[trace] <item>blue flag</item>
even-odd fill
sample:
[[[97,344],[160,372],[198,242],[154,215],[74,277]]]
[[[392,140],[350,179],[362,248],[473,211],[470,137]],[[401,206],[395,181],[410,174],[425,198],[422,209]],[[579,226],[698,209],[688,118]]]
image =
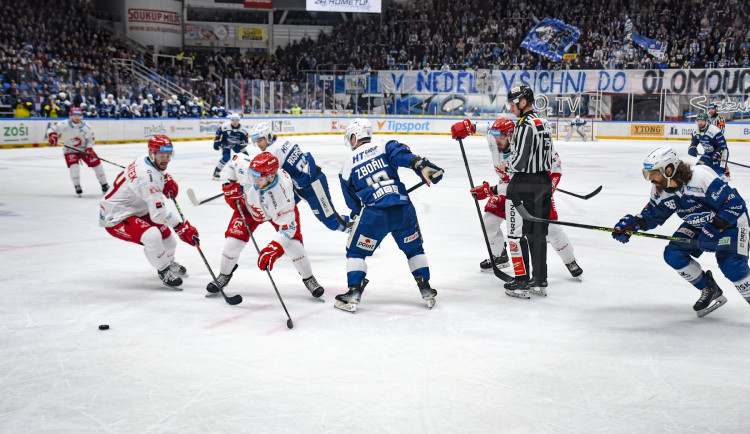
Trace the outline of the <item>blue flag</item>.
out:
[[[536,24],[526,36],[521,45],[524,48],[557,61],[561,61],[563,56],[574,42],[580,37],[581,31],[579,28],[569,25],[559,20],[548,17]]]
[[[629,35],[633,41],[640,46],[648,51],[648,53],[659,59],[663,58],[665,56],[666,48],[666,43],[652,39],[644,37],[634,32]]]

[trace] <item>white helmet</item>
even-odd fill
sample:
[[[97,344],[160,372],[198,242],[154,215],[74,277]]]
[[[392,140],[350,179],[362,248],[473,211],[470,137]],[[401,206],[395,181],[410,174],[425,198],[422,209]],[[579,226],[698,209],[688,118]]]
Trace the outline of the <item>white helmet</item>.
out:
[[[353,146],[351,144],[351,137],[355,135],[357,143],[362,139],[371,138],[373,129],[369,120],[362,118],[356,118],[346,128],[344,137],[346,146],[352,149],[356,148],[357,144]]]
[[[193,100],[194,103],[197,103],[198,102],[198,98],[196,97],[194,97]]]
[[[177,95],[173,94],[172,96],[171,94],[171,98],[172,100],[176,100],[178,99]]]
[[[147,96],[146,95],[147,99],[152,99],[153,97],[153,95],[149,93],[149,95],[148,93]]]
[[[577,115],[576,114],[575,121],[580,121],[580,117],[581,116]]]
[[[234,111],[227,116],[228,119],[233,120],[238,120],[240,119],[240,115]]]
[[[269,144],[271,143],[273,134],[272,129],[269,123],[265,122],[260,122],[253,127],[251,131],[251,138],[254,143],[261,138],[265,138]]]
[[[671,147],[666,146],[662,146],[656,148],[650,152],[644,160],[643,165],[643,174],[645,179],[648,179],[650,172],[658,169],[662,175],[669,181],[673,177],[676,172],[676,169],[680,161],[678,156]],[[668,177],[665,171],[670,165],[672,168],[672,174]]]
[[[58,97],[59,95],[60,100],[65,100],[66,98],[66,93],[64,92],[59,92]]]
[[[107,97],[107,99],[114,99],[114,98],[113,94],[108,94]]]

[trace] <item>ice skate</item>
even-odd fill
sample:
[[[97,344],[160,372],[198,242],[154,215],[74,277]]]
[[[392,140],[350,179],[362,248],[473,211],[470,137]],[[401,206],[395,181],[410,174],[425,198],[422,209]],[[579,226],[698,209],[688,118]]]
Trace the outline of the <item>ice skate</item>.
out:
[[[706,271],[706,273],[708,280],[706,287],[702,290],[700,298],[696,302],[693,307],[696,312],[698,317],[702,317],[707,315],[720,307],[726,303],[726,298],[722,295],[723,293],[716,283],[712,276],[711,271]]]
[[[103,183],[105,184],[101,184],[102,192],[106,194],[109,189],[109,187],[108,183]]]
[[[78,196],[81,196],[82,192],[82,190],[81,186],[77,185],[74,185],[75,191]]]
[[[324,288],[319,284],[314,276],[312,276],[306,279],[303,279],[303,282],[308,290],[310,291],[313,297],[318,298],[322,296],[324,292]]]
[[[183,282],[181,278],[180,278],[178,274],[173,271],[169,265],[162,270],[158,271],[159,278],[160,278],[165,286],[178,290],[183,290],[179,287]]]
[[[186,268],[177,262],[176,261],[172,261],[169,266],[171,271],[172,271],[182,278],[187,277],[189,277],[187,273],[187,272]]]
[[[435,289],[431,288],[428,280],[425,280],[423,276],[414,276],[417,283],[423,299],[427,302],[427,306],[431,309],[435,304],[435,296],[437,295],[437,291]]]
[[[207,285],[206,289],[210,294],[206,294],[207,297],[214,294],[219,293],[219,291],[225,287],[231,279],[235,270],[239,267],[236,263],[230,274],[221,274],[217,276],[216,280],[219,286],[217,287],[215,282],[211,282]]]
[[[218,172],[214,172],[212,178],[215,181],[220,181],[220,173]]]
[[[545,297],[547,296],[546,289],[548,285],[547,279],[541,279],[534,277],[528,283],[529,288],[528,291],[531,295],[532,294]]]
[[[506,282],[504,285],[506,295],[513,297],[525,299],[529,299],[530,297],[528,293],[529,287],[529,282],[524,280],[520,280],[514,277],[510,282]]]
[[[347,293],[337,295],[336,298],[335,307],[345,311],[353,313],[355,312],[360,301],[362,292],[369,281],[367,279],[363,279],[361,283],[350,287]]]
[[[576,260],[573,260],[573,261],[567,264],[565,264],[567,268],[572,276],[580,279],[579,276],[581,276],[582,272],[583,272],[579,265],[577,264]]]
[[[503,269],[509,267],[510,263],[507,253],[504,249],[501,255],[499,256],[492,255],[492,260],[499,269]],[[493,270],[492,264],[489,259],[484,259],[480,264],[480,269],[484,272],[488,272]]]

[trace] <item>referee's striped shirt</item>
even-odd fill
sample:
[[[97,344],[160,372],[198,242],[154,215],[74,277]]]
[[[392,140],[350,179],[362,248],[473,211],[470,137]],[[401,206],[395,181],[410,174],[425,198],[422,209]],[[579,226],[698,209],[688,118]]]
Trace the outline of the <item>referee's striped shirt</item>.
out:
[[[548,122],[540,118],[536,112],[532,110],[520,118],[516,126],[511,143],[511,150],[512,154],[507,169],[510,172],[536,173],[549,171],[552,167],[552,140]]]

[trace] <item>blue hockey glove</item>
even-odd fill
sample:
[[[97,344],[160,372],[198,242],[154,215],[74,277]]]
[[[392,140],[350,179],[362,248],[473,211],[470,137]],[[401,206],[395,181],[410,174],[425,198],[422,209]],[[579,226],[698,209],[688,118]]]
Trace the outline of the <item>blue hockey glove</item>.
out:
[[[217,152],[220,148],[220,142],[214,142],[213,146],[216,151],[217,149]]]
[[[632,235],[628,234],[624,232],[629,231],[634,232],[638,230],[638,225],[636,217],[632,215],[628,214],[619,221],[615,226],[613,230],[612,237],[616,240],[622,243],[627,243]]]
[[[688,155],[692,156],[693,157],[697,157],[698,155],[698,153],[697,146],[690,146],[688,149]]]
[[[720,232],[710,223],[706,223],[703,227],[701,232],[698,238],[698,247],[702,250],[708,252],[715,252],[717,249],[719,241],[722,236]]]
[[[425,181],[428,186],[432,183],[438,183],[442,178],[444,171],[439,167],[435,165],[425,158],[415,157],[409,166]]]

